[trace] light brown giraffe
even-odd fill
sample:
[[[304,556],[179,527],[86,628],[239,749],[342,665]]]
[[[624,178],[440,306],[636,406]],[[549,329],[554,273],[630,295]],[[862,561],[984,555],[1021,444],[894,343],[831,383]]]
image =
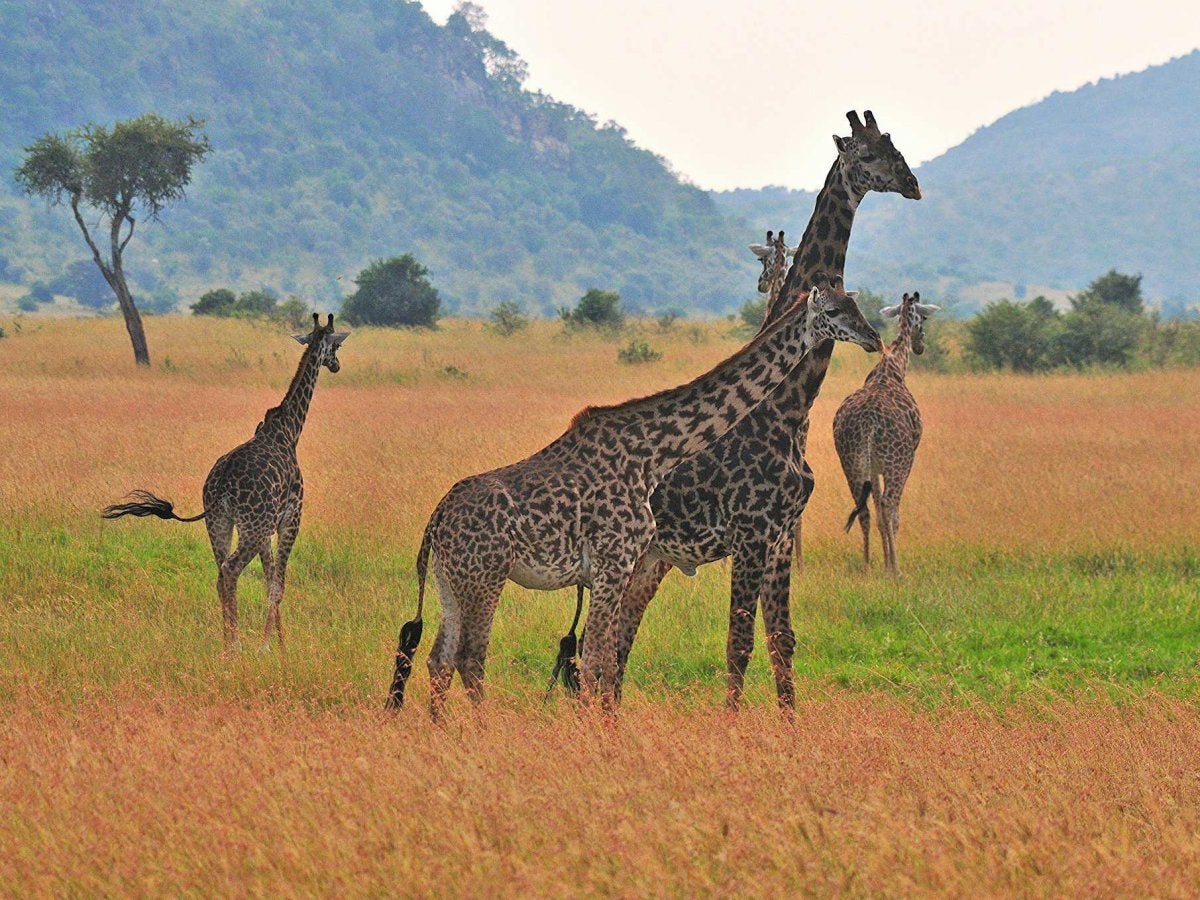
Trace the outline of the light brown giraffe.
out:
[[[284,643],[280,607],[283,596],[288,559],[299,530],[303,500],[303,484],[296,451],[321,367],[336,373],[340,367],[336,351],[348,334],[334,331],[332,313],[323,327],[315,313],[313,332],[292,336],[306,348],[280,406],[268,409],[253,438],[218,459],[207,476],[203,490],[204,510],[197,516],[182,518],[174,512],[173,504],[146,491],[133,491],[128,502],[107,506],[101,515],[108,519],[129,515],[193,522],[204,518],[218,571],[218,592],[222,607],[226,650],[238,647],[237,581],[244,568],[256,555],[260,557],[268,590],[268,608],[265,633],[268,648],[273,631],[277,636],[282,650]],[[235,527],[237,531],[237,548],[230,552]]]
[[[585,696],[598,695],[606,708],[616,704],[616,629],[620,600],[633,571],[655,536],[655,521],[648,498],[658,483],[676,464],[709,446],[738,422],[797,365],[813,345],[826,340],[849,340],[870,351],[883,347],[877,335],[847,295],[820,275],[810,295],[728,360],[685,385],[619,405],[584,409],[560,438],[521,462],[459,481],[437,504],[424,533],[417,559],[418,613],[401,631],[388,707],[400,706],[420,633],[429,554],[433,553],[442,617],[428,664],[431,681],[431,712],[439,716],[454,672],[458,671],[472,699],[481,700],[485,660],[495,609],[508,579],[530,589],[553,590],[581,583],[592,590],[580,684]]]
[[[767,295],[767,307],[775,306],[787,272],[788,262],[796,253],[797,247],[787,247],[782,229],[776,238],[772,230],[767,230],[766,235],[766,244],[751,244],[749,248],[761,261],[763,268],[758,280],[758,292]]]
[[[834,441],[855,505],[845,526],[848,532],[857,518],[862,528],[864,567],[870,563],[870,514],[867,507],[867,499],[873,494],[887,571],[898,576],[895,543],[900,524],[900,502],[922,434],[922,423],[917,404],[905,382],[910,351],[920,356],[924,351],[924,321],[940,307],[920,303],[920,294],[915,292],[912,296],[905,294],[901,304],[881,310],[884,317],[899,317],[898,335],[884,356],[868,375],[863,387],[846,398],[836,413],[833,424]]]

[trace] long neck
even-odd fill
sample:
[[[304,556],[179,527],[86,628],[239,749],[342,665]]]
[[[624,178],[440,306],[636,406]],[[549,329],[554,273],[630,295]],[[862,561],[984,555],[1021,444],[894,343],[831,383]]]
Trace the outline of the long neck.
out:
[[[764,328],[781,316],[789,298],[802,291],[810,290],[816,273],[823,272],[831,277],[843,275],[848,244],[855,214],[864,194],[852,186],[839,158],[832,166],[823,188],[816,198],[814,210],[783,285],[775,300],[768,308]]]
[[[657,480],[683,460],[706,449],[740,421],[775,388],[779,385],[809,350],[810,343],[805,332],[804,310],[797,307],[727,360],[686,385],[616,406],[589,409],[576,421],[616,433],[627,453],[641,461]]]
[[[271,430],[276,434],[283,436],[294,445],[298,443],[312,398],[320,369],[320,340],[315,338],[302,355],[296,372],[280,405],[278,414],[271,423]]]
[[[901,307],[897,336],[892,343],[884,357],[878,365],[878,368],[886,367],[890,373],[896,376],[901,380],[905,378],[911,350],[911,321],[910,310],[907,303]]]

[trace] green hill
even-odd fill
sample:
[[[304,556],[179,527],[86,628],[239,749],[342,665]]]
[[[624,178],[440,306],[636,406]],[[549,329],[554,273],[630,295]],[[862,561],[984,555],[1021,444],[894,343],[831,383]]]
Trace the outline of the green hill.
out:
[[[1040,102],[1008,114],[917,170],[925,198],[919,204],[876,195],[866,198],[857,218],[847,272],[850,281],[891,293],[917,287],[931,295],[979,302],[988,296],[979,285],[1007,286],[1019,296],[1047,288],[1076,290],[1109,268],[1144,274],[1146,295],[1163,299],[1166,310],[1174,312],[1200,299],[1200,209],[1194,200],[1200,188],[1200,50],[1166,64],[1050,96]],[[811,209],[811,193],[770,188],[717,194],[723,208],[759,228],[784,224],[789,230],[802,228]],[[895,131],[897,145],[904,148],[904,133]],[[789,218],[780,218],[790,205],[796,210]]]
[[[19,196],[10,177],[24,147],[44,132],[156,111],[166,116],[203,116],[215,152],[197,170],[186,201],[165,214],[162,224],[140,227],[127,261],[138,292],[187,304],[209,287],[270,288],[321,302],[348,292],[353,276],[372,259],[412,251],[428,268],[451,309],[478,313],[506,299],[543,313],[575,300],[588,287],[616,289],[632,307],[728,310],[753,293],[754,261],[743,249],[748,237],[725,217],[707,193],[682,183],[661,158],[630,143],[621,129],[544,95],[523,90],[524,64],[469,11],[438,27],[417,4],[396,0],[215,0],[199,4],[182,0],[21,0],[0,4],[5,50],[0,61],[0,282],[23,283],[52,278],[87,253],[68,215]]]

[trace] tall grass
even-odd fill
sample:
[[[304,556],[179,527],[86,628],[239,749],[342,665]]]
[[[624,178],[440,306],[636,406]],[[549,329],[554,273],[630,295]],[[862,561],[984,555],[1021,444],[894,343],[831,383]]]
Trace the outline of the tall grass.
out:
[[[1197,881],[1197,769],[1198,525],[1200,372],[1187,370],[1114,376],[910,375],[927,427],[904,506],[899,581],[860,571],[858,537],[840,531],[851,502],[829,440],[831,414],[873,363],[857,348],[839,348],[815,412],[808,453],[819,483],[806,520],[807,572],[792,585],[800,708],[794,722],[779,717],[761,646],[749,673],[749,709],[735,718],[721,713],[729,569],[718,563],[689,579],[673,572],[645,619],[631,662],[628,698],[617,722],[599,721],[558,695],[543,705],[540,692],[574,596],[506,589],[488,659],[489,701],[476,711],[456,692],[448,724],[434,728],[423,710],[428,684],[418,667],[410,706],[395,720],[380,714],[396,632],[414,604],[413,556],[429,509],[457,478],[520,458],[558,435],[579,407],[649,393],[693,376],[737,347],[718,323],[668,330],[653,339],[665,358],[640,366],[617,365],[612,340],[540,323],[507,340],[461,320],[432,333],[356,330],[341,350],[342,372],[322,375],[300,449],[308,497],[284,606],[288,654],[258,652],[265,593],[256,563],[241,580],[245,653],[223,657],[212,559],[200,524],[98,520],[98,509],[133,487],[149,487],[193,513],[210,463],[246,437],[288,384],[300,349],[274,328],[249,322],[153,318],[146,323],[156,367],[135,371],[118,321],[28,320],[0,344],[0,810],[0,885],[17,894],[172,893],[626,894],[769,893],[1188,893]]]

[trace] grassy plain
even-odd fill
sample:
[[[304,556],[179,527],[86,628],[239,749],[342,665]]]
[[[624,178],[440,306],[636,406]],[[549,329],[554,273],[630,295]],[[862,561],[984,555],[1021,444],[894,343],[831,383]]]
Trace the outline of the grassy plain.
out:
[[[19,893],[318,891],[415,893],[688,893],[739,889],[862,893],[1115,891],[1191,893],[1200,879],[1198,692],[1200,484],[1200,371],[1039,376],[911,374],[927,431],[905,501],[898,582],[860,571],[857,537],[840,531],[851,501],[829,439],[832,414],[873,362],[857,348],[840,347],[814,414],[809,456],[819,482],[806,519],[807,572],[792,585],[801,708],[792,724],[777,717],[761,648],[749,677],[751,708],[734,720],[720,712],[728,570],[718,563],[691,580],[674,573],[648,615],[632,659],[630,699],[616,724],[600,723],[558,698],[543,707],[539,695],[574,596],[506,591],[489,659],[490,701],[475,713],[458,693],[446,728],[428,723],[422,660],[413,679],[412,703],[395,721],[379,715],[398,626],[413,610],[413,557],[428,510],[457,478],[522,457],[559,434],[579,407],[649,392],[688,379],[737,348],[721,323],[643,329],[664,360],[636,367],[616,364],[617,343],[543,323],[506,340],[460,320],[433,334],[358,330],[343,347],[341,374],[323,375],[299,452],[306,479],[305,519],[284,605],[289,657],[257,652],[264,597],[257,563],[242,580],[246,653],[222,658],[212,564],[202,526],[148,521],[100,522],[96,510],[135,486],[155,489],[192,514],[211,461],[244,438],[290,380],[299,348],[269,324],[165,318],[147,321],[155,366],[136,372],[119,321],[26,318],[0,345],[0,809],[0,883]]]

